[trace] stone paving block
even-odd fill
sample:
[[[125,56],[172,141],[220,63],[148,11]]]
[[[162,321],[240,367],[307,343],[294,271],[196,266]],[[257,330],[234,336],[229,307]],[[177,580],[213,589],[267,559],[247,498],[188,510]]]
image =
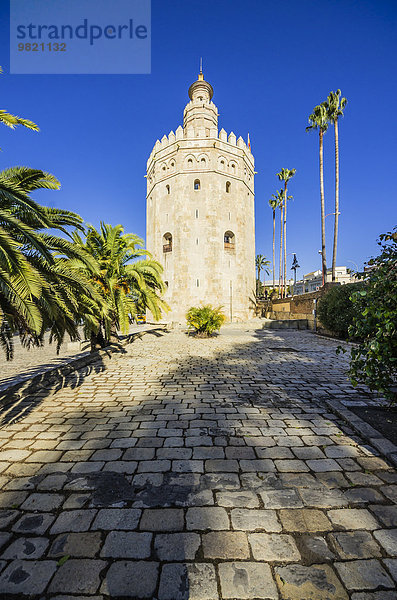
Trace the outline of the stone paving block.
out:
[[[327,508],[347,506],[348,505],[348,501],[342,493],[336,490],[327,490],[329,489],[322,490],[306,488],[302,488],[299,492],[305,506],[308,506],[320,508]]]
[[[314,460],[307,460],[306,463],[307,465],[312,471],[317,472],[334,471],[338,471],[342,470],[341,466],[333,459],[316,459]]]
[[[143,512],[140,523],[139,528],[141,530],[160,532],[165,531],[182,531],[184,527],[184,517],[182,509],[168,508],[162,509],[145,509]]]
[[[138,473],[143,472],[165,472],[170,470],[171,466],[171,461],[167,460],[151,460],[153,461],[147,460],[149,461],[142,461],[138,462]]]
[[[238,475],[234,473],[208,473],[201,476],[200,481],[201,485],[206,488],[213,489],[226,490],[230,490],[241,489],[240,481]]]
[[[226,530],[230,528],[228,515],[224,508],[216,507],[194,507],[192,508],[188,508],[186,515],[186,526],[188,530],[198,530],[202,531],[209,530]]]
[[[397,485],[391,485],[387,486],[384,486],[380,488],[380,490],[384,495],[395,503],[397,503]]]
[[[8,566],[0,575],[0,591],[4,594],[14,594],[19,598],[23,596],[29,596],[35,594],[41,594],[45,589],[49,581],[53,575],[57,567],[56,561],[34,561],[14,560]]]
[[[301,498],[296,490],[292,489],[284,489],[277,490],[271,490],[261,491],[260,494],[265,508],[271,509],[292,508],[298,508],[303,507],[303,503]]]
[[[143,460],[147,461],[153,459],[155,455],[155,448],[145,448],[138,447],[134,448],[130,448],[126,450],[123,456],[123,460],[143,461]]]
[[[210,459],[205,461],[205,472],[219,472],[223,473],[232,472],[239,472],[239,465],[237,460]]]
[[[67,480],[67,476],[65,474],[61,474],[57,475],[53,474],[47,476],[41,481],[37,483],[37,489],[43,491],[60,491]]]
[[[350,532],[339,532],[330,535],[330,541],[341,559],[347,560],[356,559],[375,558],[381,556],[380,548],[374,540],[369,532],[363,531],[352,531]]]
[[[60,514],[51,528],[50,533],[54,534],[66,532],[78,532],[87,531],[96,514],[96,510],[85,509],[81,510],[75,510],[65,511]]]
[[[263,530],[269,532],[281,532],[281,526],[277,518],[276,510],[254,510],[239,508],[237,508],[231,511],[232,529],[246,531],[252,531]]]
[[[358,529],[371,530],[378,529],[380,526],[378,522],[367,509],[334,509],[328,511],[328,515],[332,522],[336,527],[348,530],[354,530]]]
[[[237,446],[232,446],[230,447],[226,447],[225,449],[226,459],[247,459],[250,460],[256,458],[255,450],[251,447]]]
[[[348,596],[333,570],[329,565],[323,564],[316,564],[309,567],[297,564],[275,568],[276,581],[283,600],[349,600]]]
[[[82,508],[87,505],[91,498],[91,494],[81,494],[75,493],[77,494],[71,494],[67,499],[63,505],[63,509],[78,509]]]
[[[101,551],[101,557],[142,559],[149,558],[151,554],[151,547],[152,533],[146,533],[123,531],[111,531],[107,536]]]
[[[351,484],[344,476],[341,472],[324,472],[320,473],[316,473],[316,479],[322,484],[320,485],[325,485],[331,489],[334,488],[348,488]]]
[[[225,600],[232,600],[249,599],[254,598],[258,600],[278,600],[279,596],[271,572],[269,565],[264,563],[252,562],[226,562],[218,565],[222,595]]]
[[[351,600],[397,600],[397,591],[387,591],[383,590],[379,592],[359,592],[351,594]]]
[[[3,491],[0,495],[0,509],[12,508],[16,508],[20,506],[24,501],[28,495],[28,492],[13,491],[5,492]]]
[[[285,460],[276,460],[274,461],[276,468],[279,472],[290,472],[294,473],[301,472],[305,472],[310,471],[306,464],[302,461],[297,459],[293,459],[291,460],[287,459]]]
[[[315,509],[283,509],[279,511],[279,516],[281,520],[283,527],[286,531],[308,533],[306,532],[329,531],[333,529],[333,528],[331,523],[327,517],[322,511]]]
[[[322,563],[325,561],[332,561],[335,559],[335,555],[328,546],[324,537],[318,535],[302,534],[295,539],[299,550],[304,558],[306,564]]]
[[[395,581],[397,582],[397,558],[392,558],[394,559],[384,559],[383,561],[386,566],[386,567],[394,580]]]
[[[28,457],[31,453],[30,451],[26,450],[15,449],[12,449],[8,450],[2,450],[1,455],[1,460],[5,462],[18,462],[22,461]]]
[[[48,556],[52,558],[61,558],[62,556],[69,555],[73,557],[94,557],[98,552],[101,546],[101,534],[98,532],[86,532],[82,533],[69,533],[61,534],[55,538],[48,552]]]
[[[193,450],[193,459],[207,460],[214,459],[223,459],[225,455],[224,449],[220,447],[210,446],[196,446]]]
[[[364,486],[379,486],[383,484],[383,480],[373,474],[360,472],[352,472],[350,473],[346,473],[346,477],[355,485],[366,487]]]
[[[176,473],[180,472],[185,473],[193,472],[192,473],[204,473],[204,462],[200,460],[172,460],[172,472]]]
[[[116,561],[111,564],[108,570],[101,586],[100,591],[106,595],[118,597],[118,596],[131,598],[148,599],[154,599],[154,593],[157,587],[159,567],[158,563],[147,561]]]
[[[49,586],[48,591],[53,593],[56,592],[80,594],[94,594],[98,589],[101,581],[100,577],[100,573],[106,566],[106,562],[100,560],[78,559],[68,559],[62,566],[58,567],[57,571]]]
[[[381,586],[387,588],[395,588],[393,581],[383,568],[378,560],[357,560],[341,563],[336,561],[335,567],[344,584],[349,591],[362,590],[370,590],[375,589]]]
[[[46,532],[55,519],[55,517],[49,514],[26,513],[12,526],[12,531],[19,533],[42,535]]]
[[[19,537],[7,547],[1,556],[4,559],[19,559],[24,560],[41,558],[44,554],[49,544],[48,538],[40,537],[33,537],[29,538],[23,537]],[[8,535],[8,539],[12,536]]]
[[[225,507],[230,507],[255,508],[259,507],[259,501],[258,496],[251,491],[246,491],[242,490],[240,491],[235,491],[217,492],[216,495],[217,505]]]
[[[21,506],[21,510],[42,511],[40,512],[54,511],[62,504],[64,500],[64,496],[59,494],[41,493],[34,493],[30,494]]]
[[[101,530],[133,530],[137,528],[142,511],[138,509],[103,509],[99,510],[91,527],[92,530],[98,529]]]
[[[373,513],[374,513],[381,523],[387,527],[397,527],[397,506],[370,505],[369,507]]]
[[[251,547],[254,559],[261,561],[272,562],[292,562],[299,561],[301,557],[293,537],[289,535],[283,534],[252,533],[247,536]]]
[[[276,470],[275,466],[273,461],[269,459],[255,459],[253,460],[240,460],[240,467],[243,472],[272,472]]]
[[[197,563],[195,564],[167,564],[163,566],[161,574],[158,596],[158,600],[215,600],[219,599],[214,565],[206,563]]]
[[[193,533],[175,533],[171,534],[158,534],[155,539],[154,548],[160,561],[171,561],[194,560],[201,543],[200,535]]]
[[[260,459],[293,459],[294,456],[289,448],[284,446],[272,446],[274,447],[262,448],[255,448],[256,455]]]
[[[351,504],[375,503],[384,501],[384,497],[376,490],[372,488],[353,488],[345,491],[344,495],[347,501]]]
[[[336,459],[341,458],[348,458],[346,457],[354,458],[360,456],[360,450],[356,446],[348,445],[334,445],[332,446],[327,446],[324,451],[327,457]]]
[[[249,548],[246,534],[242,532],[221,531],[217,531],[203,534],[202,539],[204,558],[223,559],[245,559],[249,558]]]
[[[397,556],[397,529],[391,529],[385,530],[379,530],[374,532],[374,537],[379,543],[388,555],[393,556]]]
[[[0,548],[1,548],[6,545],[10,538],[11,538],[11,534],[7,532],[0,532]]]

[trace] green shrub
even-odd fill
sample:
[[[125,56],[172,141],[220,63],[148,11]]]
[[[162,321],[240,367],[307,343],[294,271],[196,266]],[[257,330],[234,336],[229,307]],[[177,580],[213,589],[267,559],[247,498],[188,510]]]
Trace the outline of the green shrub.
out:
[[[210,336],[222,326],[226,319],[225,315],[222,313],[221,308],[214,308],[210,305],[207,305],[199,307],[194,307],[190,308],[186,315],[188,328],[195,331],[199,336],[206,337]]]
[[[364,283],[353,283],[355,284],[338,285],[330,288],[329,290],[319,301],[317,314],[320,321],[323,326],[338,337],[345,339],[348,337],[348,333],[349,327],[353,324],[353,320],[357,310],[354,306],[351,297],[353,293],[362,289]]]
[[[367,263],[373,268],[369,271],[358,274],[360,278],[365,279],[365,286],[359,291],[355,291],[352,298],[355,315],[352,324],[349,329],[349,337],[360,339],[360,343],[351,349],[351,356],[349,376],[354,386],[360,382],[368,385],[371,390],[376,390],[381,393],[392,402],[397,401],[397,231],[381,234],[378,244],[381,249],[381,254]]]

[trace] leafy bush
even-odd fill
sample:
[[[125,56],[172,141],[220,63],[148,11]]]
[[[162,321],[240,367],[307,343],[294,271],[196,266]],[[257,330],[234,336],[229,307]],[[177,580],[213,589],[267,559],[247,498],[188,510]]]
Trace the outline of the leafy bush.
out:
[[[338,285],[330,288],[328,292],[320,299],[318,307],[318,317],[322,325],[337,336],[344,339],[348,337],[349,326],[351,326],[357,309],[354,306],[351,297],[352,293],[362,289],[363,283],[353,283],[355,284]]]
[[[397,239],[397,231],[380,235],[378,244],[381,249],[380,255],[367,262],[372,270],[358,274],[360,278],[366,280],[363,289],[355,292],[352,296],[354,311],[353,323],[349,328],[349,337],[358,338],[362,341],[351,350],[351,358],[349,375],[353,385],[364,383],[372,390],[377,390],[392,402],[397,401]]]
[[[193,329],[197,334],[203,337],[207,337],[211,335],[216,331],[218,331],[225,321],[226,319],[225,315],[222,313],[221,308],[214,308],[210,305],[207,305],[199,307],[194,307],[190,308],[186,315],[187,323],[189,329]]]

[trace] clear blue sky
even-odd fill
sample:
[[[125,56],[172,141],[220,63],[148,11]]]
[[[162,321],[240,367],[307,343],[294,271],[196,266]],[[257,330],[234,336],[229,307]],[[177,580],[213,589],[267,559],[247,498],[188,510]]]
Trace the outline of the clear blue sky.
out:
[[[7,73],[0,78],[0,107],[37,122],[42,132],[0,130],[0,168],[22,164],[50,171],[60,179],[63,188],[58,192],[42,191],[35,197],[44,204],[63,207],[79,212],[87,222],[123,223],[126,230],[145,236],[146,161],[156,139],[181,125],[188,87],[197,77],[199,57],[203,56],[205,77],[214,87],[214,100],[220,111],[219,126],[246,138],[249,131],[256,165],[256,251],[271,258],[272,224],[268,199],[280,184],[274,174],[283,167],[298,169],[289,189],[295,198],[288,211],[288,252],[296,251],[301,268],[298,275],[320,267],[320,212],[318,170],[318,134],[305,132],[308,116],[315,105],[326,99],[328,92],[340,88],[349,101],[340,127],[341,209],[338,263],[353,267],[352,260],[359,265],[377,250],[376,237],[397,222],[395,184],[397,149],[395,124],[397,34],[396,27],[397,5],[394,0],[247,0],[243,2],[231,0],[154,0],[152,4],[152,74],[115,76],[9,75],[8,24],[8,2],[0,0],[0,63]],[[333,213],[333,130],[328,131],[325,142],[326,212]],[[333,216],[327,217],[327,263],[331,263]]]

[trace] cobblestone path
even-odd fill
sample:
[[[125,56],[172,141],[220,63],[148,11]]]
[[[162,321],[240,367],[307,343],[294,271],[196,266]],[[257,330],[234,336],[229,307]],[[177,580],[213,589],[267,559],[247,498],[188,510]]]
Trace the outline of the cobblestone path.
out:
[[[99,362],[89,376],[71,374],[68,386],[52,394],[44,391],[2,415],[4,427],[0,430],[0,598],[5,599],[103,600],[110,598],[173,600],[261,599],[320,600],[391,600],[397,598],[397,473],[329,410],[323,400],[358,401],[366,396],[351,387],[344,374],[345,358],[335,356],[336,343],[305,332],[257,330],[253,326],[229,326],[214,340],[191,339],[181,332],[165,333],[159,337],[147,336],[128,347],[127,354],[111,359],[104,368]]]

